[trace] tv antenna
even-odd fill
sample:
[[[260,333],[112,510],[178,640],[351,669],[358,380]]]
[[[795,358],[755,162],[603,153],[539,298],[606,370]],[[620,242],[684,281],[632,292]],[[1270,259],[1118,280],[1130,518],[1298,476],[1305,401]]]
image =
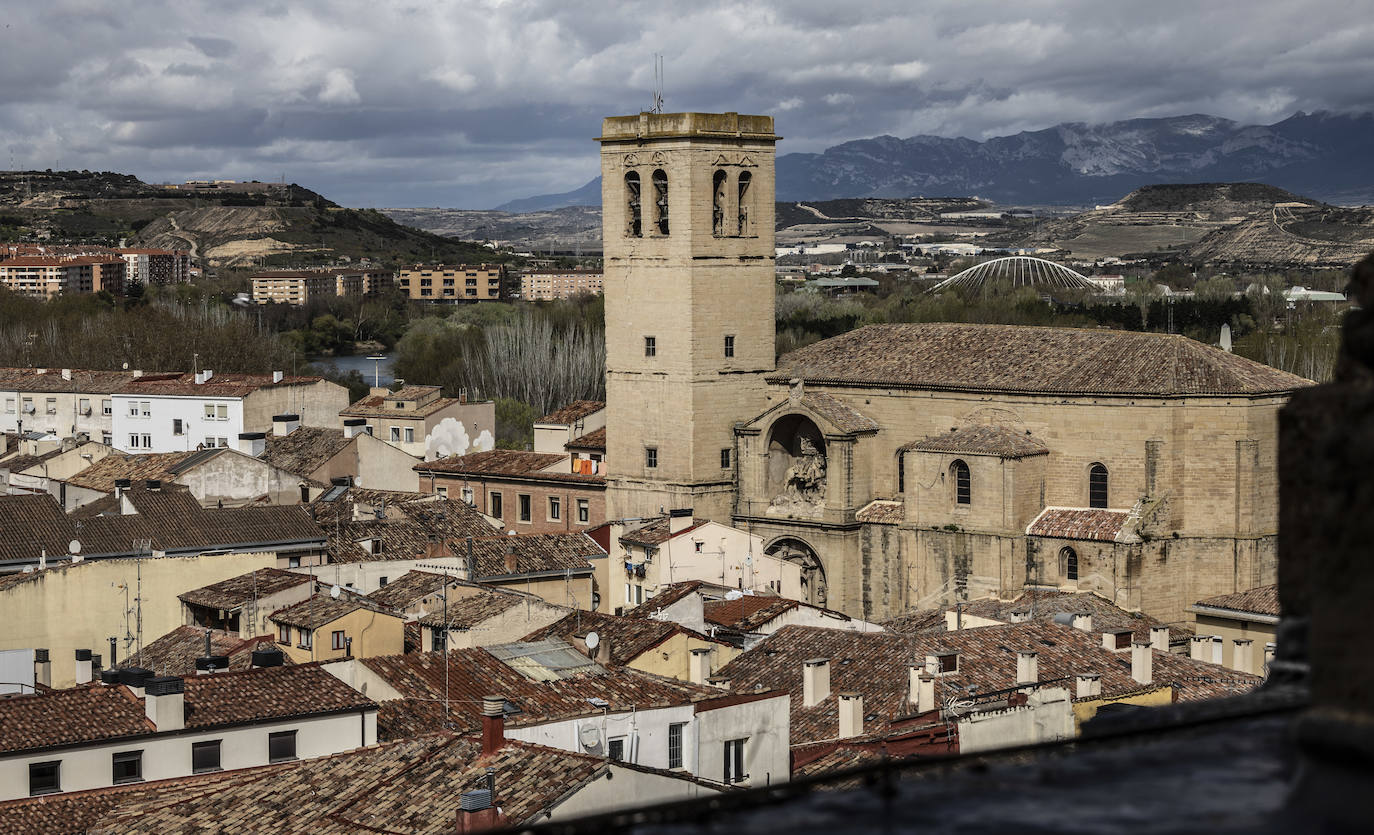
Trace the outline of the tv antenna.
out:
[[[663,92],[664,80],[664,68],[663,57],[661,53],[654,53],[653,57],[654,61],[654,79],[653,104],[651,112],[656,113],[662,113],[664,100]]]

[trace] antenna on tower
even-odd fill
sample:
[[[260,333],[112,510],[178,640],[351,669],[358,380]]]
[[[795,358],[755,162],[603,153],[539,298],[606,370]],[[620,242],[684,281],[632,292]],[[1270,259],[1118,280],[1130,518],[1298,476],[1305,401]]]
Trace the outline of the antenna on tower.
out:
[[[663,92],[664,80],[664,68],[663,57],[661,53],[654,53],[654,79],[653,104],[651,112],[656,113],[662,113],[664,100]]]

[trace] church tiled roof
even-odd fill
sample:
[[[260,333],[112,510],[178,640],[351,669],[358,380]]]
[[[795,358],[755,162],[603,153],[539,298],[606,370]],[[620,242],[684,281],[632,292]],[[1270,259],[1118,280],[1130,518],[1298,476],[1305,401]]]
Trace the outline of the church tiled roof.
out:
[[[904,518],[904,501],[899,500],[875,499],[856,512],[856,520],[863,523],[874,524],[900,524]]]
[[[1129,513],[1123,511],[1099,509],[1049,507],[1042,511],[1028,526],[1026,535],[1058,538],[1110,542],[1118,542],[1131,533],[1124,528]]]
[[[783,356],[769,382],[784,382],[796,378],[819,384],[905,387],[957,391],[1154,396],[1282,394],[1310,385],[1310,381],[1178,335],[1119,331],[1016,326],[938,323],[870,325],[802,348]]]
[[[805,392],[801,399],[801,403],[824,417],[842,431],[850,433],[875,432],[880,428],[878,423],[831,395],[821,392]]]
[[[1211,597],[1198,601],[1197,605],[1202,606],[1277,617],[1280,613],[1277,585],[1267,585],[1246,590],[1241,592]]]
[[[928,452],[998,456],[1002,458],[1016,459],[1049,453],[1048,446],[1025,430],[1017,430],[1009,427],[990,425],[973,425],[953,428],[948,432],[927,437],[903,446],[901,450]]]

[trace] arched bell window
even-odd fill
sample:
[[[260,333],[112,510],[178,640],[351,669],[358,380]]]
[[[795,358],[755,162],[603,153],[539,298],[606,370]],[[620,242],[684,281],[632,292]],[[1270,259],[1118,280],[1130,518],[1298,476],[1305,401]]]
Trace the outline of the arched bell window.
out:
[[[745,171],[740,173],[738,180],[738,235],[743,236],[750,235],[749,193],[752,177],[749,172]]]
[[[716,237],[725,235],[725,229],[727,174],[724,170],[716,170],[713,176],[713,233]]]
[[[1061,575],[1065,580],[1077,582],[1079,574],[1079,568],[1078,557],[1075,550],[1071,547],[1063,547],[1060,552],[1060,561]]]
[[[626,235],[633,237],[642,237],[641,186],[640,176],[636,171],[626,172],[625,179],[626,221]]]
[[[651,176],[654,193],[654,199],[656,210],[656,220],[658,232],[661,236],[669,233],[668,177],[662,169],[656,169]]]

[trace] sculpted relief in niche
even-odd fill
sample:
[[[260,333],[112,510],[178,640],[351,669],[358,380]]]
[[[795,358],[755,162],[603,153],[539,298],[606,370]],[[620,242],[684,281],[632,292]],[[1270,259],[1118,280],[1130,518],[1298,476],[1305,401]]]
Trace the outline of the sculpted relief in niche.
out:
[[[824,505],[827,480],[827,462],[824,439],[815,424],[805,416],[793,414],[778,419],[770,433],[768,448],[768,490],[771,497],[769,514],[794,516],[813,516],[819,514]]]

